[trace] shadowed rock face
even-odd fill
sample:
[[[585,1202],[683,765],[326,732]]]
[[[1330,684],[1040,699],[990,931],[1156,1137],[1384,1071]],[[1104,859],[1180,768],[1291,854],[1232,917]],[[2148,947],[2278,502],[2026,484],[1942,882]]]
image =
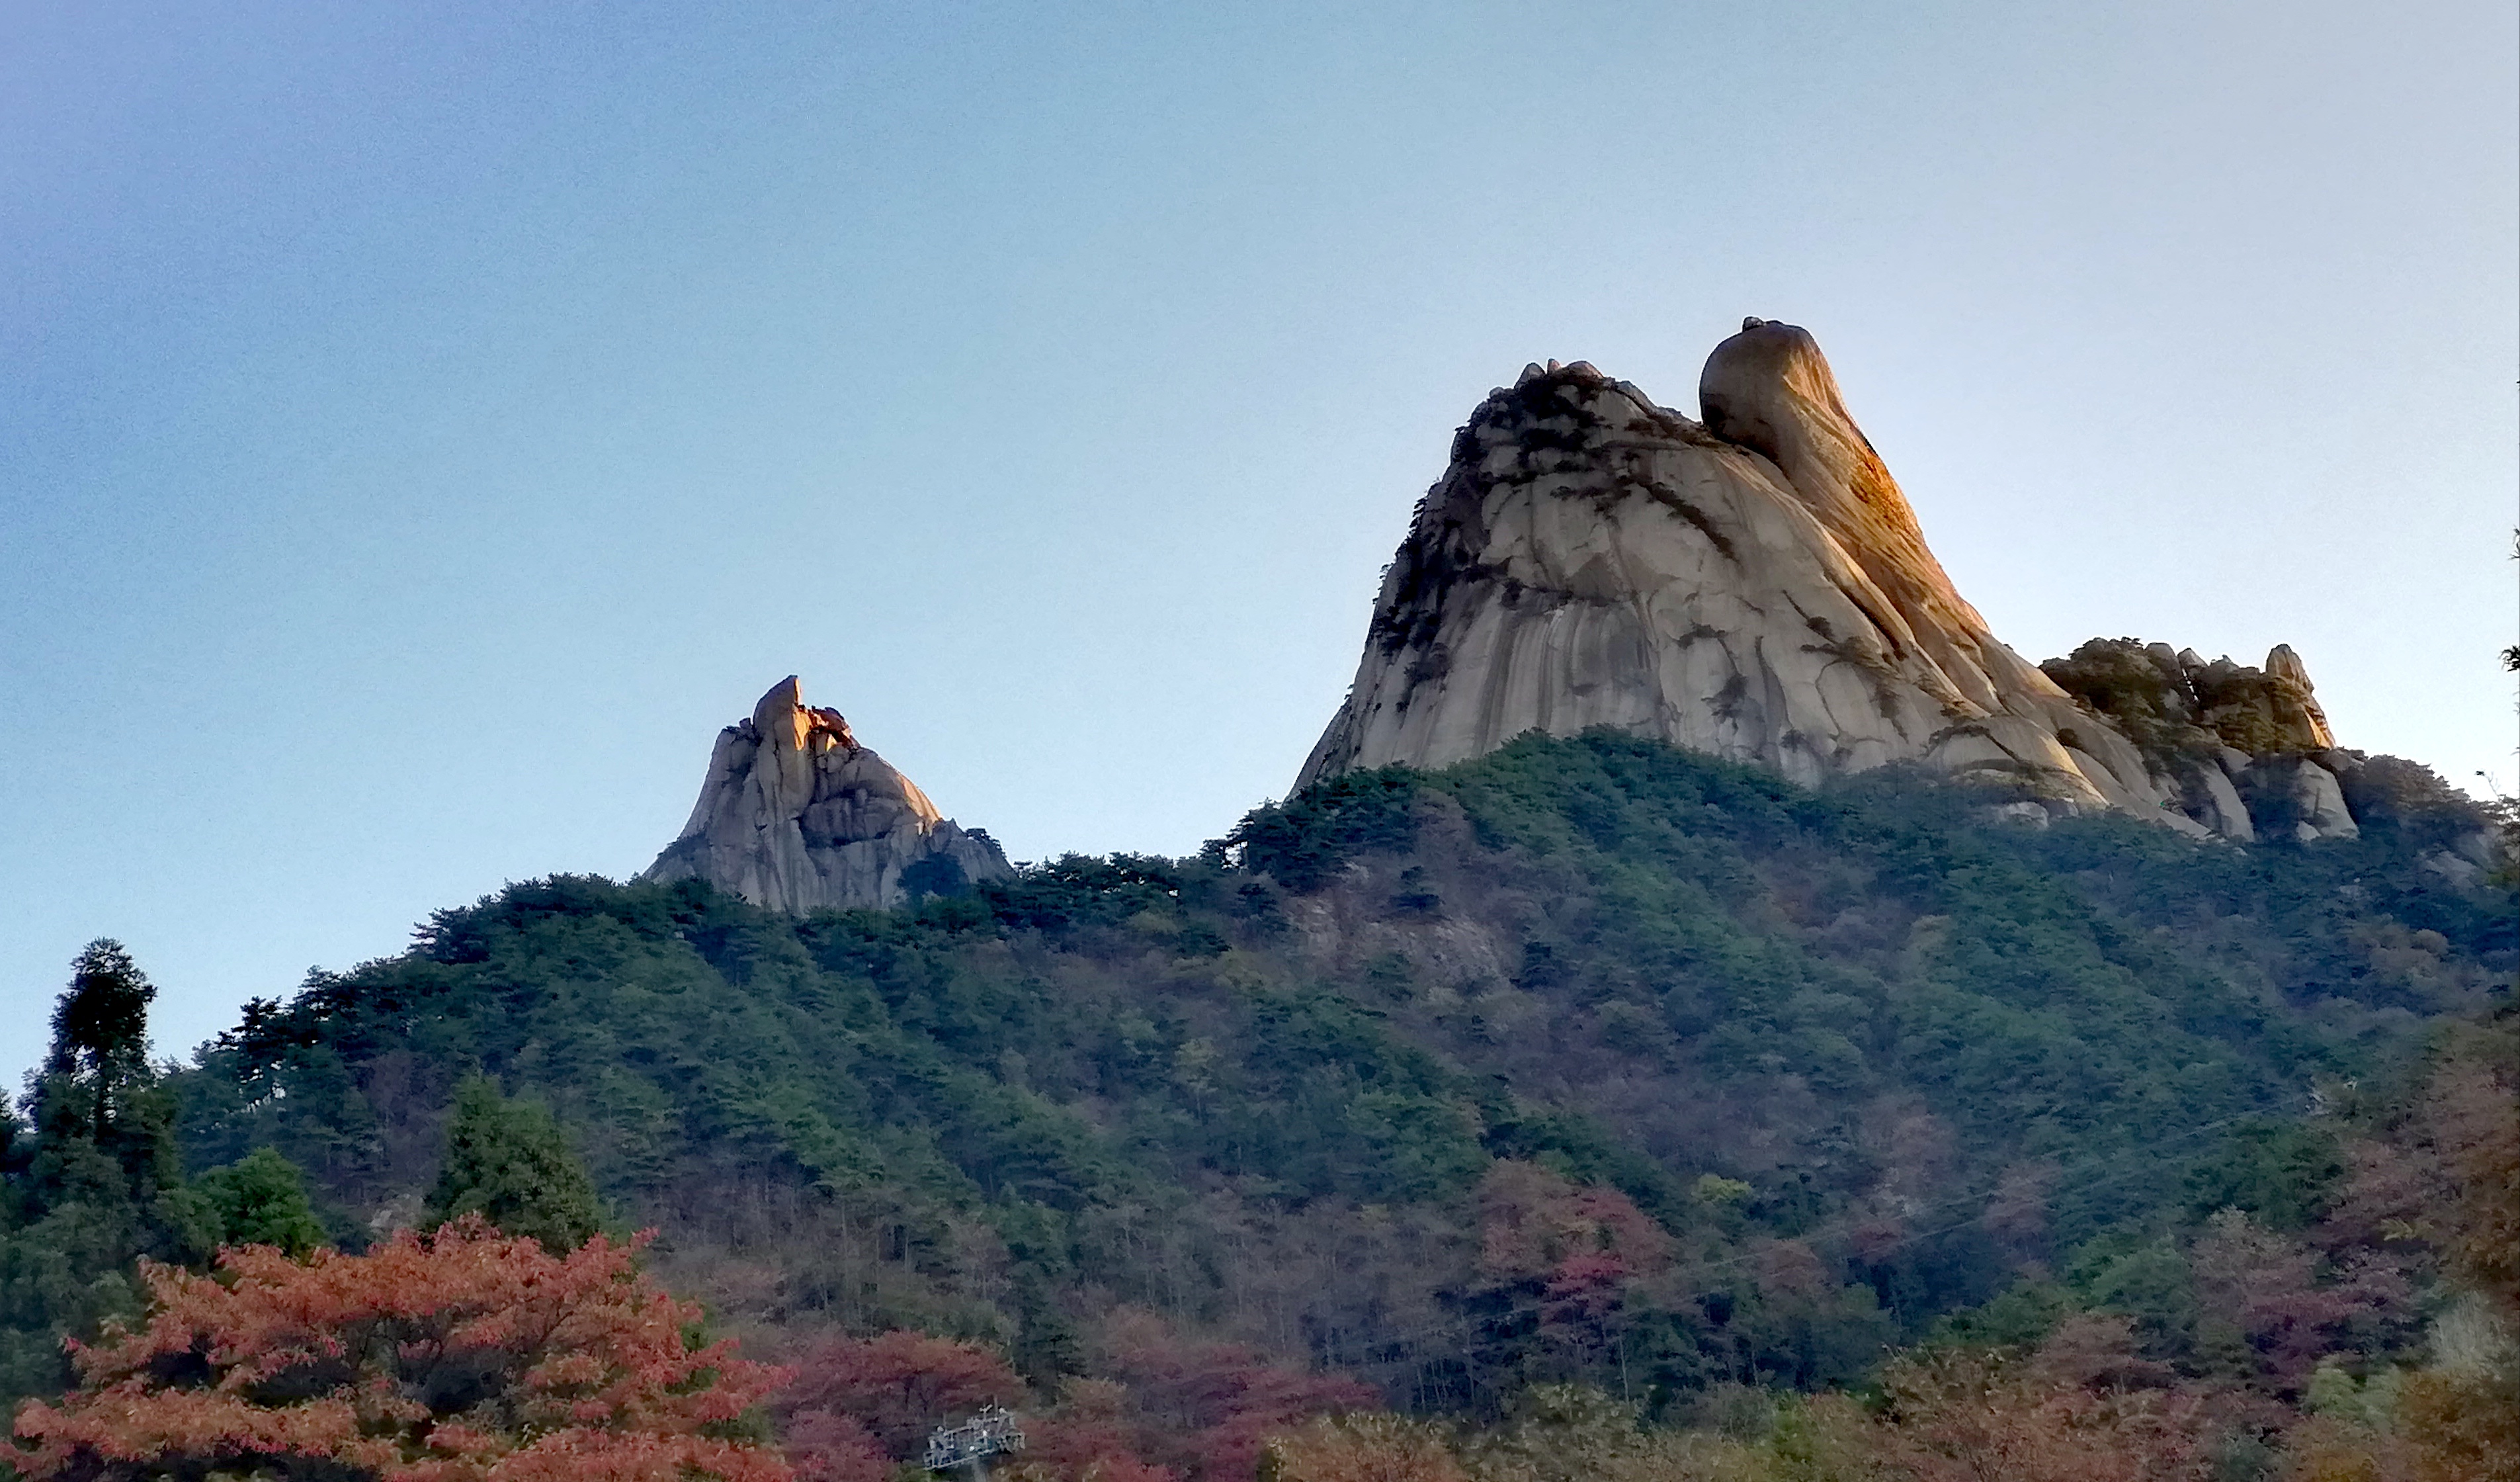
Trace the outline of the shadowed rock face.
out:
[[[698,801],[683,833],[641,877],[657,880],[699,878],[766,907],[801,914],[820,908],[890,907],[927,894],[951,894],[972,881],[1012,872],[994,840],[947,820],[913,782],[858,742],[838,711],[803,707],[795,675],[765,693],[751,718],[720,732]]]
[[[1753,320],[1710,356],[1700,386],[1708,422],[1696,424],[1587,365],[1529,367],[1514,387],[1493,392],[1455,440],[1450,466],[1423,501],[1385,579],[1353,690],[1304,766],[1299,785],[1345,769],[1402,763],[1438,767],[1483,754],[1530,728],[1566,736],[1602,724],[1770,766],[1801,782],[1902,761],[2006,781],[2060,807],[2116,807],[2203,833],[2134,746],[1990,633],[1927,549],[1912,509],[1851,417],[1813,338],[1797,327]]]

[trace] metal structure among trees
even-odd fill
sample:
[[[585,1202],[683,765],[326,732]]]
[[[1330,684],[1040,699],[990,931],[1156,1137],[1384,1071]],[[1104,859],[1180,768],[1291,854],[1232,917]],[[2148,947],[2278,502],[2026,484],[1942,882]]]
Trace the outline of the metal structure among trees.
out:
[[[923,1465],[932,1472],[949,1473],[968,1466],[972,1478],[985,1477],[989,1459],[1024,1450],[1026,1440],[1013,1415],[1002,1406],[992,1404],[959,1426],[939,1425],[929,1437]]]

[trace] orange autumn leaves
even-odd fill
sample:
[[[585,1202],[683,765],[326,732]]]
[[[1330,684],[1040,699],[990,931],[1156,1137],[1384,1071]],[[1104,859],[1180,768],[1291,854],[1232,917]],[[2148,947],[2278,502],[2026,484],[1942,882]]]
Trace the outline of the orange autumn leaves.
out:
[[[210,1275],[151,1264],[143,1269],[151,1302],[146,1321],[72,1350],[81,1384],[69,1397],[21,1408],[12,1463],[37,1482],[129,1482],[174,1476],[359,1476],[381,1482],[883,1482],[936,1422],[996,1401],[1022,1402],[1026,1388],[1000,1356],[968,1343],[902,1331],[863,1340],[831,1335],[798,1351],[795,1369],[737,1360],[731,1342],[694,1347],[698,1307],[676,1301],[636,1269],[644,1238],[619,1246],[598,1236],[568,1255],[549,1255],[532,1239],[505,1237],[473,1215],[427,1235],[405,1231],[359,1257],[323,1249],[300,1261],[264,1246],[224,1250]],[[1377,1406],[1378,1394],[1354,1380],[1276,1368],[1238,1346],[1181,1341],[1152,1317],[1123,1314],[1107,1326],[1102,1358],[1115,1379],[1071,1381],[1058,1404],[1031,1416],[1026,1474],[1132,1482],[1248,1476],[1268,1437],[1318,1414]],[[772,1397],[788,1445],[786,1456],[741,1422]]]
[[[786,1379],[783,1370],[734,1358],[730,1342],[695,1348],[687,1337],[699,1311],[667,1295],[634,1268],[641,1240],[615,1245],[601,1237],[559,1257],[470,1218],[427,1235],[404,1231],[361,1256],[320,1250],[302,1264],[268,1246],[226,1250],[211,1276],[144,1262],[152,1308],[146,1323],[73,1350],[81,1387],[56,1405],[30,1401],[19,1413],[17,1466],[28,1479],[128,1478],[221,1469],[299,1472],[328,1462],[389,1482],[788,1482],[792,1473],[773,1448],[738,1435],[734,1422]]]

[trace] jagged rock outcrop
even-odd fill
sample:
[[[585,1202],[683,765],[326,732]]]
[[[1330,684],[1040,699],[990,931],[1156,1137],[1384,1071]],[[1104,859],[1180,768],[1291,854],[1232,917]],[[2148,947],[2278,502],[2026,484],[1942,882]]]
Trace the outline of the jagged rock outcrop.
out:
[[[1753,319],[1712,353],[1701,382],[1702,426],[1583,363],[1528,367],[1514,387],[1493,392],[1455,440],[1450,467],[1424,499],[1382,586],[1354,687],[1306,764],[1298,785],[1347,768],[1404,763],[1437,767],[1479,755],[1531,728],[1564,736],[1602,724],[1774,767],[1800,781],[1910,760],[1958,775],[2000,778],[2061,807],[2118,807],[2203,833],[2134,746],[1993,636],[1927,549],[1912,508],[1851,417],[1818,345],[1801,328]]]
[[[2229,840],[2353,838],[2367,798],[2398,799],[2443,837],[2438,872],[2456,878],[2490,860],[2475,807],[2421,767],[2338,749],[2299,655],[2278,644],[2261,670],[2134,639],[2098,640],[2036,667],[1997,640],[1928,549],[1912,508],[1856,423],[1815,340],[1800,327],[1752,319],[1712,352],[1700,380],[1701,424],[1581,362],[1528,366],[1513,387],[1493,391],[1454,440],[1449,467],[1423,499],[1380,589],[1355,684],[1304,765],[1296,786],[1348,769],[1399,763],[1438,767],[1479,756],[1531,729],[1562,736],[1604,725],[1776,768],[1803,783],[1901,761],[2013,787],[2023,798],[2000,810],[2027,821],[2102,806]]]
[[[838,711],[804,707],[793,674],[764,694],[750,718],[720,731],[698,803],[684,831],[641,877],[658,880],[699,878],[766,907],[801,914],[820,908],[890,907],[925,895],[954,894],[970,882],[1012,872],[1001,849],[985,834],[948,821],[916,785],[856,739]]]
[[[2338,750],[2302,660],[2288,644],[2275,646],[2263,669],[2242,666],[2226,657],[2207,663],[2193,648],[2173,652],[2167,644],[2124,638],[2090,640],[2065,659],[2049,660],[2041,668],[2076,700],[2133,741],[2153,773],[2179,786],[2184,810],[2227,838],[2248,841],[2268,827],[2301,840],[2356,837],[2360,826],[2348,805],[2341,780],[2362,764],[2361,755]]]

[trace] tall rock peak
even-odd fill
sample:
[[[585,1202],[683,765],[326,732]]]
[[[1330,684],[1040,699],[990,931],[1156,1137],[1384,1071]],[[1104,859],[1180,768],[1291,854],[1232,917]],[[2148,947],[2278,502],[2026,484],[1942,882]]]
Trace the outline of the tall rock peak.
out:
[[[2335,741],[2323,711],[2316,701],[2314,689],[2303,661],[2290,645],[2278,643],[2270,652],[2263,670],[2271,681],[2285,688],[2290,707],[2297,709],[2305,749],[2334,747]]]
[[[1381,586],[1354,685],[1298,775],[1298,786],[1347,769],[1396,764],[1440,767],[1487,753],[1530,729],[1562,736],[1604,725],[1776,768],[1803,783],[1902,761],[2010,785],[2055,809],[2116,808],[2193,833],[2247,837],[2250,816],[2227,770],[2193,748],[2174,753],[2138,744],[2121,719],[2001,643],[1932,554],[1912,506],[1856,421],[1817,341],[1801,327],[1753,317],[1711,352],[1700,378],[1700,423],[1582,362],[1527,365],[1511,387],[1495,389],[1454,438],[1449,466],[1421,502]],[[2259,748],[2332,747],[2297,658],[2280,648],[2255,683],[2224,688],[2252,697]]]
[[[764,906],[800,914],[821,908],[890,907],[925,895],[955,893],[969,882],[1011,872],[1003,854],[985,833],[961,828],[943,815],[917,785],[859,742],[839,711],[804,706],[797,677],[790,675],[764,694],[749,718],[720,731],[698,802],[685,830],[642,876],[655,881],[697,877]]]
[[[1440,766],[1486,753],[1528,729],[1565,735],[1602,724],[1774,767],[1802,782],[1904,760],[2011,778],[2066,804],[2156,809],[2163,799],[2136,751],[1991,635],[1926,548],[1914,514],[1856,424],[1817,345],[1801,328],[1759,320],[1715,349],[1702,379],[1708,421],[1700,425],[1584,363],[1538,371],[1491,394],[1455,439],[1450,466],[1424,499],[1385,579],[1354,688],[1309,759],[1300,780],[1395,762]]]

